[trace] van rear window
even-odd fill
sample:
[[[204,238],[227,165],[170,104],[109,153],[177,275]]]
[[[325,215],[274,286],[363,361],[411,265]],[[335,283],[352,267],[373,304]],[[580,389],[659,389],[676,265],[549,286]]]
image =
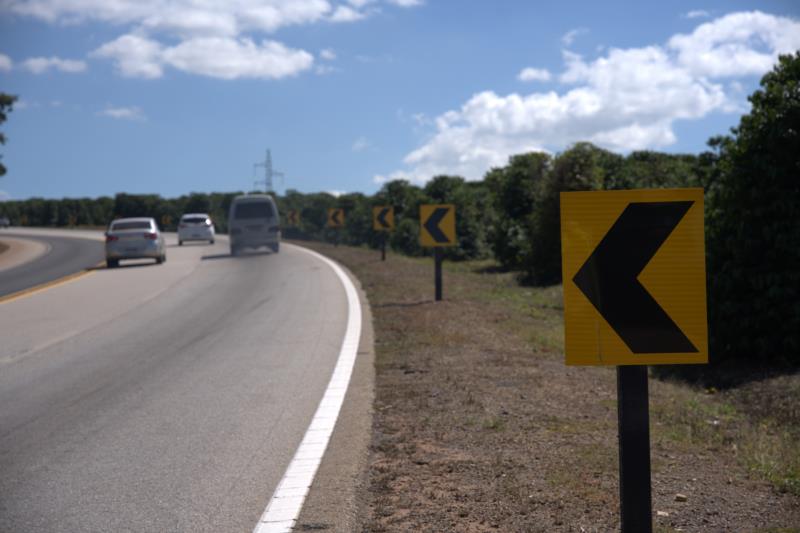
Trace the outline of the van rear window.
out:
[[[185,217],[183,218],[182,218],[181,222],[189,224],[205,224],[207,219],[204,217]]]
[[[234,211],[234,219],[242,219],[265,218],[273,216],[272,204],[268,202],[244,202],[236,204]]]

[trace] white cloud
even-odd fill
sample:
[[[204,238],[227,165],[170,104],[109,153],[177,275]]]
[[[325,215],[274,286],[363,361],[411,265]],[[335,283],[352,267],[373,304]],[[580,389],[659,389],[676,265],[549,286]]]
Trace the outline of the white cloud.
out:
[[[536,69],[538,68],[527,67],[522,70],[518,75],[518,79],[521,81],[548,81],[551,79],[551,75],[549,71],[545,69]]]
[[[793,52],[800,48],[800,22],[789,18],[770,15],[758,11],[733,13],[700,25],[690,34],[679,34],[672,37],[667,46],[678,54],[678,61],[695,75],[717,77],[727,76],[758,75],[770,69],[779,54]]]
[[[260,45],[249,39],[232,39],[224,37],[211,37],[187,39],[172,47],[163,47],[157,42],[135,35],[125,35],[98,48],[92,55],[114,59],[118,70],[125,76],[132,77],[155,78],[162,76],[165,65],[186,72],[224,79],[251,78],[276,79],[294,75],[310,68],[313,64],[313,56],[302,50],[291,49],[276,41],[262,41]]]
[[[12,198],[11,194],[3,190],[0,190],[0,202],[3,202],[12,200]]]
[[[683,17],[689,19],[702,18],[706,18],[710,17],[710,13],[705,10],[692,10],[683,15]]]
[[[140,107],[108,107],[102,111],[98,112],[99,115],[121,120],[144,121],[146,118]]]
[[[352,152],[361,152],[365,150],[370,147],[370,144],[366,138],[362,136],[355,140],[352,146]]]
[[[13,62],[10,57],[4,54],[0,53],[0,71],[7,71],[5,72],[12,70]]]
[[[343,5],[339,5],[329,19],[333,22],[351,22],[364,19],[367,16],[362,12],[349,6]]]
[[[198,0],[6,0],[2,9],[21,15],[33,17],[52,23],[74,23],[90,21],[98,21],[120,26],[133,25],[155,31],[188,35],[222,35],[231,36],[248,31],[273,32],[283,27],[313,23],[323,20],[332,10],[329,0],[236,0],[221,2]]]
[[[404,157],[405,169],[375,176],[377,184],[390,179],[403,178],[423,182],[438,174],[459,174],[469,179],[480,179],[489,168],[504,164],[510,155],[527,151],[549,151],[562,149],[572,143],[587,140],[617,151],[660,148],[674,144],[677,140],[673,125],[678,120],[696,120],[715,112],[741,112],[741,85],[734,84],[736,78],[762,74],[771,68],[779,53],[800,48],[800,26],[792,19],[755,12],[732,14],[700,25],[690,35],[675,35],[666,44],[624,49],[610,48],[592,61],[570,51],[563,51],[564,69],[559,78],[566,86],[563,90],[501,95],[489,90],[476,94],[458,108],[438,115],[428,140]]]
[[[345,192],[347,191],[338,190],[328,190],[327,193],[337,198],[347,193]]]
[[[49,58],[43,57],[36,57],[27,59],[21,63],[20,67],[34,74],[41,74],[52,69],[67,73],[78,73],[86,71],[88,65],[83,61],[78,60],[62,59],[54,56]]]
[[[129,34],[120,37],[115,40],[105,44],[92,52],[91,56],[113,59],[119,72],[125,77],[158,78],[163,75],[163,65],[162,48],[159,43],[141,36]]]
[[[321,50],[319,55],[321,59],[331,61],[336,59],[337,57],[335,51],[329,48],[328,48]]]
[[[282,28],[326,22],[351,22],[361,20],[381,11],[376,0],[302,0],[233,0],[216,2],[208,0],[0,0],[0,12],[38,19],[53,24],[102,23],[120,29],[122,34],[94,50],[93,57],[113,59],[118,72],[127,77],[160,78],[168,66],[188,72],[226,79],[245,78],[279,78],[312,69],[314,57],[309,53],[272,40],[261,40],[258,45],[252,34],[274,33]],[[47,65],[40,61],[31,66],[40,70],[52,67],[74,72],[81,67],[74,63]],[[387,3],[402,7],[422,4],[417,0],[392,0]],[[224,53],[232,54],[230,64],[220,56]],[[323,60],[335,59],[322,55]]]
[[[584,28],[576,28],[571,30],[566,33],[561,37],[561,41],[564,46],[570,46],[579,35],[583,34],[588,33],[588,29]]]
[[[274,41],[262,41],[259,46],[249,39],[233,39],[212,37],[187,40],[174,47],[165,49],[163,53],[164,61],[173,67],[187,72],[225,79],[248,78],[269,78],[276,79],[294,75],[312,67],[314,57],[306,51],[290,49],[281,43]]]

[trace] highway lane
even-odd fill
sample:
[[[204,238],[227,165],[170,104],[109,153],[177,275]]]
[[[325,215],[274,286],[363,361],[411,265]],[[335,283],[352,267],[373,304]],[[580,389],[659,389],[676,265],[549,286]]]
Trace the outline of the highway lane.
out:
[[[252,531],[312,418],[336,362],[346,324],[347,304],[341,282],[323,262],[293,246],[284,246],[279,254],[268,253],[229,258],[226,239],[212,245],[169,246],[167,264],[156,266],[148,263],[112,270],[99,269],[82,279],[0,305],[0,514],[0,531]]]
[[[32,261],[9,269],[0,271],[0,297],[10,294],[78,272],[82,271],[95,265],[104,259],[104,251],[103,242],[97,237],[91,239],[74,237],[65,232],[59,232],[55,234],[49,234],[39,231],[14,230],[0,232],[0,239],[6,236],[31,240],[44,244],[47,249],[45,253]],[[85,231],[79,235],[88,235]]]

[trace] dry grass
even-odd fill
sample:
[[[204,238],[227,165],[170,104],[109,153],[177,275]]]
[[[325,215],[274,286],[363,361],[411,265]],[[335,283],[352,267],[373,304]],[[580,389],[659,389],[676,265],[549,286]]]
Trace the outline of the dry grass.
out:
[[[613,368],[564,367],[561,287],[519,288],[511,274],[490,273],[486,263],[445,263],[444,302],[433,302],[433,267],[431,259],[411,259],[391,254],[384,264],[377,251],[321,245],[313,247],[347,265],[361,281],[373,308],[376,337],[376,398],[369,488],[364,494],[363,531],[612,531],[618,528],[616,385]],[[797,444],[775,428],[764,430],[760,423],[775,424],[742,408],[731,394],[709,394],[678,384],[651,380],[651,412],[654,509],[668,515],[655,517],[656,531],[753,531],[795,527],[800,524],[800,500],[781,478],[787,472],[796,472]],[[678,492],[688,495],[687,502],[674,501]]]

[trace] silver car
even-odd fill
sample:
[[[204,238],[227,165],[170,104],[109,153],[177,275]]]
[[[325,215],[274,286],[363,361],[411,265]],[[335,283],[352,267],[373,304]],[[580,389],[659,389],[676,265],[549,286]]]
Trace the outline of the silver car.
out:
[[[121,218],[113,221],[106,233],[106,242],[105,247],[107,267],[112,268],[117,267],[121,259],[132,259],[153,258],[158,265],[166,261],[165,243],[163,236],[153,218],[145,217],[139,218]]]
[[[207,241],[214,245],[215,239],[215,227],[208,214],[204,213],[190,213],[182,215],[178,227],[178,243],[181,247],[184,242],[194,240]]]

